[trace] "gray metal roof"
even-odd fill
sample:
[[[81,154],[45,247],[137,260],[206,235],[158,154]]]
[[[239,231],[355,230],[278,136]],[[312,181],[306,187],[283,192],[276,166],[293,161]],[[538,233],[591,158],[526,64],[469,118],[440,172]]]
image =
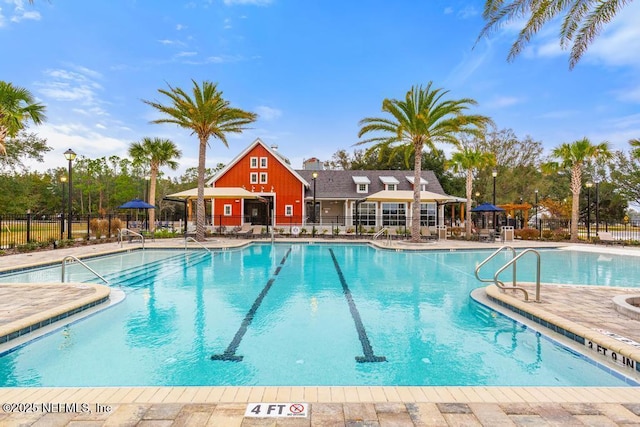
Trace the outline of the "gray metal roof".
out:
[[[380,179],[380,177],[395,177],[399,182],[396,190],[412,190],[413,186],[407,179],[407,177],[412,177],[414,172],[410,170],[403,171],[393,170],[323,170],[319,171],[307,170],[296,170],[296,172],[306,180],[310,185],[305,194],[305,197],[313,197],[313,180],[312,173],[317,172],[318,176],[316,179],[316,199],[359,199],[385,189],[384,183]],[[427,181],[426,190],[440,194],[446,194],[435,175],[432,171],[421,171],[421,177]],[[368,193],[358,193],[356,186],[353,180],[353,176],[359,176],[368,177],[370,181]]]

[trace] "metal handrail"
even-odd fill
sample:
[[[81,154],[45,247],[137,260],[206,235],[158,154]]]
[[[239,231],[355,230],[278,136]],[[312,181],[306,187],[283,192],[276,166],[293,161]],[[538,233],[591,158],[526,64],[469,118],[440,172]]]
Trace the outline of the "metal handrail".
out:
[[[479,277],[479,271],[481,267],[482,267],[501,252],[506,249],[512,250],[513,258],[516,258],[516,250],[511,246],[506,245],[499,248],[483,261],[475,267],[475,275],[478,280],[482,282],[490,283],[495,281],[492,279],[483,279]],[[514,264],[513,273],[513,280],[515,284],[516,278],[516,267]]]
[[[107,284],[109,284],[108,280],[94,270],[82,261],[76,257],[71,255],[69,255],[64,257],[62,261],[61,274],[61,282],[64,283],[65,281],[65,271],[66,261],[70,259],[71,259],[80,264],[96,276]]]
[[[187,243],[188,241],[192,241],[196,243],[209,252],[212,252],[200,242],[198,241],[194,238],[190,236],[189,236],[185,238],[185,251],[187,248]]]
[[[525,301],[528,301],[528,292],[523,288],[516,286],[515,274],[514,274],[513,285],[512,287],[506,287],[502,281],[498,280],[499,274],[503,272],[508,267],[513,264],[515,273],[515,267],[518,260],[523,256],[528,253],[534,253],[537,258],[536,281],[536,297],[535,302],[540,302],[540,272],[541,258],[539,252],[533,249],[529,248],[523,251],[514,258],[506,263],[504,266],[497,270],[494,276],[494,283],[499,287],[503,289],[507,289],[520,290],[525,294]]]
[[[123,232],[127,232],[129,234],[135,235],[140,237],[142,240],[142,247],[144,250],[145,241],[145,237],[141,234],[134,231],[126,228],[121,228],[123,229],[120,229],[118,234],[119,234],[120,247],[122,247],[122,240]]]
[[[385,231],[386,231],[388,235],[388,228],[384,227],[383,228],[374,234],[372,238],[374,240],[381,236],[381,235],[385,233]]]

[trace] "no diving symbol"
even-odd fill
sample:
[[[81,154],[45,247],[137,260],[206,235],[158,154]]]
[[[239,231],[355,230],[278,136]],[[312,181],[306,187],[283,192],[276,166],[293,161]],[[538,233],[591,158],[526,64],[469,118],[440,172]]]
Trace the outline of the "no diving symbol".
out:
[[[299,414],[303,412],[304,412],[304,405],[300,404],[292,404],[289,409],[292,414]]]

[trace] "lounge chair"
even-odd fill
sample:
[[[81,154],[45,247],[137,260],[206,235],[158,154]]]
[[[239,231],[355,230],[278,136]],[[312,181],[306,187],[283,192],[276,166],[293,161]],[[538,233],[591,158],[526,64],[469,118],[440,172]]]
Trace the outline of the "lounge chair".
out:
[[[421,238],[428,241],[435,240],[437,239],[437,235],[433,234],[430,230],[429,227],[421,227]]]
[[[597,238],[598,237],[600,242],[606,244],[614,245],[616,244],[620,244],[624,246],[624,242],[623,240],[615,239],[612,234],[611,232],[598,232]]]
[[[245,237],[245,238],[253,234],[253,225],[249,223],[247,224],[243,224],[243,226],[235,233],[239,236]]]
[[[489,229],[480,229],[478,232],[478,240],[481,242],[495,242],[495,234],[493,230]]]

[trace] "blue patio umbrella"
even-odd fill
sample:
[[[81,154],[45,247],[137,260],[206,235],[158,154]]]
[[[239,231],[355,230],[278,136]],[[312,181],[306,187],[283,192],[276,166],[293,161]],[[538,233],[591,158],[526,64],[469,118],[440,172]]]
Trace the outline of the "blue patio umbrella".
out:
[[[118,207],[120,209],[155,209],[155,206],[148,203],[140,199],[134,199],[132,200],[127,202],[123,204]]]
[[[501,212],[505,210],[490,203],[483,203],[470,210],[473,212]]]

